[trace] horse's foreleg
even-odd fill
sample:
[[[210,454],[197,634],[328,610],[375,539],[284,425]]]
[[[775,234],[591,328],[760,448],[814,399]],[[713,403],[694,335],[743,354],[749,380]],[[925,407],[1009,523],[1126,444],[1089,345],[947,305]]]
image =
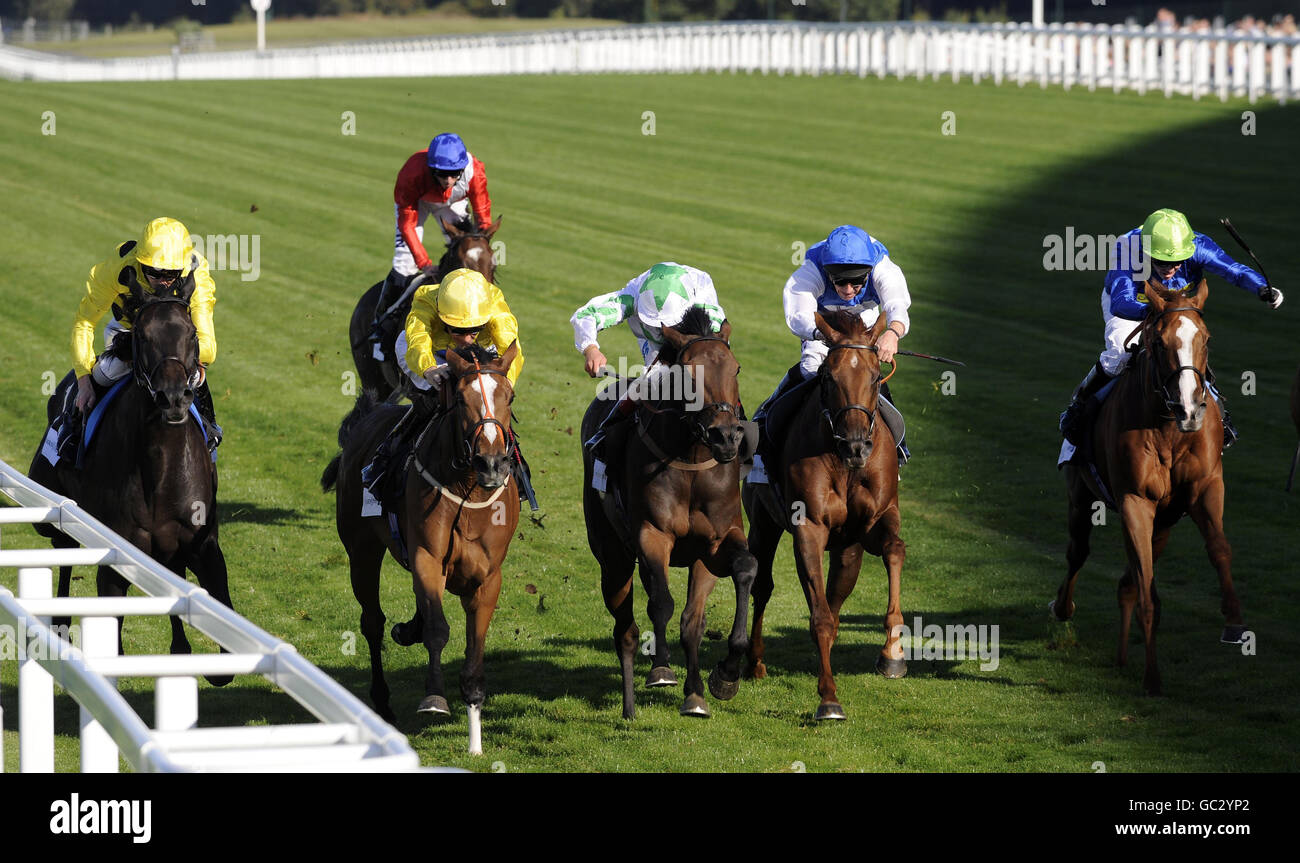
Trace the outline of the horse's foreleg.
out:
[[[863,550],[863,545],[855,543],[838,549],[833,548],[830,552],[827,585],[828,607],[832,616],[833,628],[833,640],[837,641],[841,607],[855,588],[859,576]]]
[[[1050,606],[1057,621],[1065,621],[1071,619],[1075,611],[1073,595],[1079,573],[1090,552],[1090,536],[1092,528],[1093,501],[1086,485],[1078,475],[1074,466],[1066,466],[1068,501],[1067,526],[1068,537],[1067,555],[1067,577],[1059,587],[1057,597]]]
[[[647,680],[647,687],[676,685],[677,681],[671,667],[666,628],[674,610],[674,603],[670,588],[668,568],[674,539],[647,525],[640,531],[639,544],[641,550],[640,575],[648,595],[647,610],[652,622],[654,634],[652,668]]]
[[[907,673],[907,666],[899,643],[903,626],[903,616],[901,610],[901,574],[906,555],[906,545],[899,535],[899,515],[895,507],[878,520],[869,537],[873,546],[879,536],[880,554],[887,573],[888,583],[888,603],[885,618],[886,640],[876,664],[876,671],[888,678],[901,678]]]
[[[772,568],[775,554],[784,530],[781,526],[771,518],[761,500],[756,499],[758,492],[753,492],[755,497],[748,509],[750,517],[750,530],[748,536],[748,549],[756,560],[756,572],[753,582],[752,593],[754,609],[745,672],[747,676],[757,679],[765,677],[767,673],[764,661],[765,645],[762,635],[765,610],[774,589]]]
[[[688,580],[688,596],[680,621],[680,639],[686,657],[687,671],[684,693],[685,698],[680,711],[681,715],[705,717],[709,716],[708,706],[703,694],[703,684],[699,669],[699,650],[706,625],[706,601],[718,579],[700,560],[691,563]]]
[[[822,562],[822,557],[828,538],[828,530],[819,524],[805,522],[794,529],[794,547],[796,567],[810,613],[810,633],[819,658],[818,689],[821,701],[815,715],[817,720],[846,718],[843,709],[837,700],[837,692],[830,660],[830,654],[834,639],[833,622],[826,598]]]
[[[736,602],[733,624],[728,639],[728,655],[719,662],[709,677],[708,684],[710,693],[721,700],[729,700],[738,692],[741,660],[748,650],[750,642],[747,631],[749,604],[758,568],[758,560],[748,549],[744,536],[738,527],[733,529],[723,541],[717,552],[707,563],[711,571],[729,573],[734,583]]]
[[[465,660],[460,673],[460,689],[469,714],[470,735],[469,752],[473,755],[481,755],[480,711],[486,698],[485,667],[484,655],[487,631],[498,601],[502,582],[501,572],[499,568],[491,572],[473,593],[461,597],[461,603],[466,616],[466,639]]]
[[[1159,695],[1162,689],[1156,654],[1155,606],[1153,596],[1154,565],[1153,560],[1153,526],[1155,515],[1155,503],[1136,495],[1126,495],[1121,503],[1129,568],[1136,581],[1138,618],[1144,634],[1145,648],[1144,690],[1150,695]]]
[[[1222,481],[1211,484],[1197,501],[1189,507],[1189,511],[1204,539],[1207,553],[1218,574],[1222,596],[1221,609],[1225,619],[1225,626],[1220,640],[1227,643],[1240,643],[1246,630],[1239,601],[1236,594],[1231,573],[1232,550],[1223,530],[1222,519],[1224,501]]]
[[[449,638],[450,632],[443,608],[443,596],[446,580],[441,561],[434,557],[423,544],[416,546],[412,559],[413,586],[419,611],[424,621],[423,641],[429,656],[429,663],[425,686],[425,694],[416,711],[443,716],[450,715],[450,709],[445,698],[441,664],[441,654]]]
[[[211,536],[200,549],[193,569],[200,584],[212,597],[233,610],[233,606],[229,591],[227,565],[217,540]],[[229,684],[234,678],[230,675],[205,676],[209,683],[215,686],[223,686]],[[173,630],[174,642],[177,629],[181,629],[181,639],[185,638],[178,618],[173,618],[174,624]],[[227,649],[221,646],[220,653],[228,653]]]

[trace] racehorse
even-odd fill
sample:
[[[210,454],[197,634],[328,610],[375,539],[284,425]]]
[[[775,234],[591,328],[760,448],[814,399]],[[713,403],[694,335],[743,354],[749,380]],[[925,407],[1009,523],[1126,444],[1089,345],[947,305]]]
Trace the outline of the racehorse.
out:
[[[688,665],[681,715],[708,717],[699,668],[699,647],[705,628],[705,603],[719,576],[734,578],[736,606],[727,655],[709,677],[710,693],[722,700],[732,699],[739,689],[740,663],[747,646],[746,619],[756,563],[748,548],[743,530],[738,489],[743,428],[737,381],[739,366],[729,347],[730,324],[726,322],[715,336],[705,310],[695,306],[678,327],[662,327],[664,343],[658,362],[675,367],[678,392],[652,394],[638,403],[634,434],[627,426],[612,430],[607,440],[611,461],[610,491],[616,487],[625,511],[620,513],[593,488],[594,457],[584,449],[584,510],[589,545],[601,568],[601,588],[606,606],[614,618],[613,641],[622,671],[623,719],[635,719],[633,666],[640,635],[633,616],[632,571],[638,561],[654,631],[653,662],[647,686],[674,686],[677,681],[670,667],[666,628],[674,606],[667,573],[670,566],[689,566],[688,597],[681,619],[681,642]],[[610,410],[610,402],[598,396],[589,406],[582,423],[582,440],[589,440]]]
[[[817,720],[845,719],[847,714],[839,703],[830,660],[831,648],[837,638],[841,607],[856,585],[864,549],[882,558],[888,577],[888,604],[885,619],[886,641],[875,666],[887,678],[901,677],[907,672],[899,641],[903,619],[900,605],[901,575],[906,545],[899,536],[898,469],[894,436],[878,413],[880,363],[874,345],[888,324],[883,313],[869,331],[856,313],[837,312],[828,316],[816,315],[817,329],[829,343],[829,352],[818,373],[817,384],[808,388],[781,441],[771,443],[771,463],[764,465],[771,479],[777,481],[786,504],[778,504],[771,486],[746,481],[742,494],[750,522],[749,542],[760,564],[754,590],[754,618],[747,670],[756,679],[766,676],[762,630],[764,610],[773,590],[772,565],[777,547],[785,529],[793,533],[796,568],[810,612],[810,629],[819,659]],[[830,550],[830,570],[824,584],[821,559]]]
[[[396,322],[383,340],[385,358],[382,362],[374,357],[371,336],[375,318],[375,306],[384,283],[382,279],[365,291],[359,300],[350,319],[349,334],[354,360],[362,390],[373,390],[381,400],[386,400],[403,384],[401,371],[393,353],[393,343],[406,318],[414,291],[407,286],[408,295],[399,311],[393,312]],[[495,285],[496,265],[491,242],[501,223],[500,216],[486,227],[462,231],[444,220],[441,224],[450,239],[438,265],[435,283],[454,270],[461,268],[477,270]],[[400,295],[395,293],[386,298],[387,303],[395,303]]]
[[[379,404],[373,393],[364,392],[338,431],[341,451],[322,475],[322,490],[336,489],[336,527],[349,557],[352,589],[361,607],[361,630],[369,645],[372,676],[371,699],[382,716],[395,722],[383,673],[381,653],[385,618],[379,600],[380,568],[386,548],[401,563],[408,549],[417,606],[416,618],[406,628],[416,628],[430,656],[424,696],[418,712],[448,716],[440,657],[451,633],[442,608],[444,589],[460,597],[466,616],[466,659],[460,675],[460,691],[469,709],[471,752],[475,753],[480,711],[486,696],[484,673],[484,638],[500,592],[503,562],[518,523],[520,503],[512,470],[514,445],[510,434],[513,394],[506,372],[520,350],[516,341],[499,359],[474,346],[446,352],[452,380],[441,387],[442,411],[436,412],[417,440],[406,479],[403,507],[398,515],[399,535],[394,535],[384,517],[362,517],[362,470],[405,409],[391,404]]]
[[[1097,482],[1098,477],[1123,518],[1127,566],[1118,586],[1120,629],[1117,663],[1126,665],[1131,618],[1136,605],[1146,647],[1143,687],[1150,695],[1162,692],[1156,656],[1156,631],[1161,615],[1153,573],[1175,523],[1189,513],[1204,538],[1208,555],[1218,574],[1226,623],[1221,641],[1240,644],[1246,631],[1231,575],[1231,548],[1223,530],[1222,421],[1217,401],[1207,397],[1208,329],[1202,316],[1209,289],[1203,279],[1192,296],[1166,291],[1153,281],[1145,288],[1150,310],[1142,323],[1139,350],[1092,422],[1091,450],[1086,453],[1096,467],[1097,477],[1072,462],[1065,465],[1068,500],[1067,576],[1050,606],[1057,620],[1068,620],[1074,613],[1073,591],[1079,572],[1088,555],[1094,502],[1108,498]]]
[[[194,393],[202,379],[196,332],[186,298],[139,296],[131,330],[118,335],[111,347],[117,357],[133,360],[134,382],[126,384],[110,409],[106,409],[80,469],[62,459],[53,467],[39,450],[28,473],[33,480],[78,502],[88,513],[183,578],[187,568],[195,573],[201,586],[224,605],[233,608],[228,588],[226,564],[218,541],[217,474],[200,425],[189,413]],[[123,597],[130,585],[111,566],[98,567],[97,588],[100,596]],[[75,396],[76,380],[70,373],[48,402],[47,414],[52,423],[66,399]],[[172,615],[172,653],[191,652],[180,618]],[[36,528],[57,547],[75,547],[79,544],[47,523]],[[71,567],[60,567],[58,597],[69,595]],[[215,685],[223,685],[232,679],[225,675],[206,678]]]

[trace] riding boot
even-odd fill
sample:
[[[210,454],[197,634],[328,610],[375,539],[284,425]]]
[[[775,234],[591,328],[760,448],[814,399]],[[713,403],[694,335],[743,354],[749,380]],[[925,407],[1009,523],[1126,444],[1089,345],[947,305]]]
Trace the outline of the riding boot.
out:
[[[897,442],[896,447],[898,455],[898,464],[900,468],[910,460],[911,456],[910,451],[906,443],[906,434],[905,432],[903,438]],[[880,393],[902,415],[887,383],[882,382],[880,389]]]
[[[393,269],[387,275],[381,286],[374,310],[373,323],[377,328],[390,304],[396,300],[405,286],[406,278]]]
[[[76,404],[78,389],[75,381],[67,392],[61,416],[55,420],[60,423],[56,445],[58,456],[71,464],[75,464],[89,412],[84,413],[77,409]],[[107,393],[113,385],[101,385],[92,375],[91,382],[96,405]]]
[[[613,407],[590,439],[584,443],[584,448],[590,450],[598,461],[606,461],[604,454],[604,444],[608,431],[634,414],[638,403],[630,397],[630,393],[623,396]]]
[[[223,437],[223,430],[215,421],[214,405],[206,378],[196,391],[194,397],[194,403],[202,419],[207,440],[208,452],[213,452],[221,442]]]
[[[1213,384],[1212,375],[1207,373],[1206,378],[1208,389],[1217,402],[1221,415],[1223,427],[1223,449],[1227,449],[1237,441],[1239,436],[1226,405],[1226,401],[1217,388]]]
[[[532,511],[536,512],[540,509],[534,489],[531,482],[531,470],[523,456],[516,433],[511,429],[510,434],[514,442],[513,472],[518,486],[520,499],[527,500]]]
[[[1077,446],[1078,425],[1083,417],[1088,401],[1109,382],[1113,380],[1113,376],[1108,374],[1098,361],[1089,371],[1075,391],[1070,404],[1060,416],[1059,428],[1066,440]]]
[[[362,469],[362,482],[376,497],[380,497],[376,490],[382,489],[392,456],[399,451],[412,429],[419,426],[420,421],[429,414],[414,402],[406,411],[381,443],[368,463]]]
[[[753,419],[761,427],[769,409],[780,397],[804,381],[800,363],[796,363],[788,370],[776,389],[758,408]]]

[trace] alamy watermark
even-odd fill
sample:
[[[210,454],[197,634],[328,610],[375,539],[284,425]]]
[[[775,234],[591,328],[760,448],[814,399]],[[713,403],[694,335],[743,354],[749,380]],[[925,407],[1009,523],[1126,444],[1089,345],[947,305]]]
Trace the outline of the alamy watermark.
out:
[[[1150,238],[1140,234],[1122,235],[1100,235],[1076,234],[1074,226],[1067,226],[1063,234],[1048,234],[1043,237],[1043,266],[1046,271],[1071,271],[1104,272],[1118,270],[1132,273],[1144,282],[1151,277]]]
[[[600,389],[596,398],[606,401],[618,401],[629,395],[635,401],[660,401],[683,402],[685,411],[698,411],[704,408],[704,395],[696,380],[692,367],[677,365],[667,366],[655,365],[648,371],[643,364],[629,364],[626,357],[619,357],[617,369],[610,368],[610,376],[614,378],[613,383]]]
[[[256,281],[260,276],[260,251],[261,237],[257,234],[198,235],[191,234],[194,250],[208,261],[210,271],[240,271],[242,281]]]
[[[984,671],[994,671],[999,667],[1000,659],[999,642],[999,625],[974,624],[941,626],[937,624],[924,624],[921,616],[913,618],[912,627],[905,624],[898,624],[890,635],[899,639],[903,660],[981,660],[980,669]]]
[[[60,655],[58,649],[46,639],[37,638],[35,633],[29,632],[24,621],[20,619],[17,627],[8,624],[0,625],[0,661],[35,659],[57,659]],[[46,627],[60,639],[71,644],[74,650],[78,650],[82,642],[81,627],[77,623]]]

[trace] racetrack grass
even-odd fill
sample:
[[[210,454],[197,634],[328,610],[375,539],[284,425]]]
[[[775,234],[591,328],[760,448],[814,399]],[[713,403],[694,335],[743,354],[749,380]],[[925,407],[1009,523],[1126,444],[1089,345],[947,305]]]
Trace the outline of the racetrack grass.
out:
[[[520,18],[512,16],[479,17],[463,14],[435,12],[407,15],[356,14],[328,17],[268,17],[266,33],[268,49],[296,48],[354,40],[412,38],[417,37],[616,26],[623,22],[593,18]],[[177,30],[164,26],[152,29],[121,29],[110,35],[93,35],[84,40],[14,43],[19,47],[91,58],[149,56],[170,53],[178,43]],[[258,44],[256,20],[249,20],[204,26],[201,31],[211,38],[214,51],[254,50]]]
[[[1241,135],[1243,104],[929,82],[727,76],[594,76],[440,80],[0,86],[0,189],[15,206],[0,212],[0,291],[8,317],[0,361],[0,458],[25,467],[43,428],[42,372],[65,373],[69,325],[85,270],[156,214],[177,215],[197,234],[260,234],[262,276],[252,283],[218,272],[218,359],[210,374],[227,438],[221,449],[222,534],[236,608],[365,697],[370,677],[357,614],[321,471],[334,453],[338,421],[349,410],[347,324],[356,295],[388,270],[393,173],[434,131],[457,129],[486,166],[507,252],[499,280],[520,320],[527,360],[515,410],[547,515],[542,528],[524,520],[509,554],[505,586],[488,638],[484,757],[468,758],[457,678],[463,646],[463,612],[450,602],[451,642],[444,656],[454,720],[434,724],[415,714],[426,663],[423,649],[386,645],[385,658],[399,724],[428,763],[514,771],[854,770],[1049,771],[1179,771],[1294,770],[1297,766],[1297,504],[1280,491],[1295,439],[1285,404],[1296,361],[1293,298],[1277,312],[1216,279],[1208,306],[1213,362],[1244,439],[1226,455],[1227,525],[1246,620],[1259,639],[1256,656],[1222,644],[1217,582],[1190,521],[1179,525],[1159,570],[1163,612],[1159,641],[1166,696],[1142,697],[1138,628],[1126,670],[1114,667],[1122,537],[1114,514],[1095,533],[1071,628],[1049,625],[1046,607],[1064,573],[1064,487],[1055,466],[1057,413],[1101,346],[1098,272],[1044,272],[1045,234],[1125,232],[1158,206],[1176,206],[1236,255],[1215,219],[1230,214],[1285,291],[1297,273],[1291,159],[1300,113],[1258,104],[1258,135]],[[658,260],[676,259],[711,271],[733,324],[743,398],[751,413],[799,353],[779,310],[795,242],[811,244],[840,222],[858,222],[880,238],[906,273],[914,299],[908,348],[965,359],[952,396],[942,393],[941,367],[906,359],[891,385],[908,419],[914,461],[902,472],[905,622],[999,626],[1000,662],[912,660],[907,678],[886,681],[871,672],[883,640],[884,580],[879,560],[867,557],[832,655],[847,723],[815,725],[815,661],[787,538],[777,558],[776,592],[767,614],[768,679],[746,683],[706,721],[679,718],[680,688],[646,691],[640,663],[635,724],[619,719],[618,671],[581,516],[578,420],[595,390],[572,347],[568,315],[589,296],[613,289]],[[224,691],[201,685],[202,724],[302,720],[303,711],[260,679],[240,678]],[[391,623],[411,611],[410,576],[388,561],[382,599]],[[128,652],[165,651],[166,626],[145,619],[127,623]],[[4,664],[7,769],[16,768],[14,670]],[[729,581],[710,600],[709,629],[727,632],[734,602]],[[640,355],[622,330],[601,341],[609,357]],[[151,717],[151,686],[123,683],[130,698]],[[76,709],[60,700],[61,731],[75,738]],[[60,737],[60,769],[75,769],[75,741]],[[724,654],[725,641],[705,641],[705,671]],[[42,111],[57,112],[57,136],[40,135]],[[339,115],[357,112],[357,135],[340,135]],[[941,135],[942,111],[956,111],[957,135]],[[73,592],[93,592],[93,570],[85,569]],[[1240,394],[1244,371],[1254,372],[1257,395]],[[674,574],[678,615],[686,579]],[[649,629],[638,585],[638,624]],[[674,615],[673,660],[682,675]],[[27,534],[7,528],[6,548]]]

